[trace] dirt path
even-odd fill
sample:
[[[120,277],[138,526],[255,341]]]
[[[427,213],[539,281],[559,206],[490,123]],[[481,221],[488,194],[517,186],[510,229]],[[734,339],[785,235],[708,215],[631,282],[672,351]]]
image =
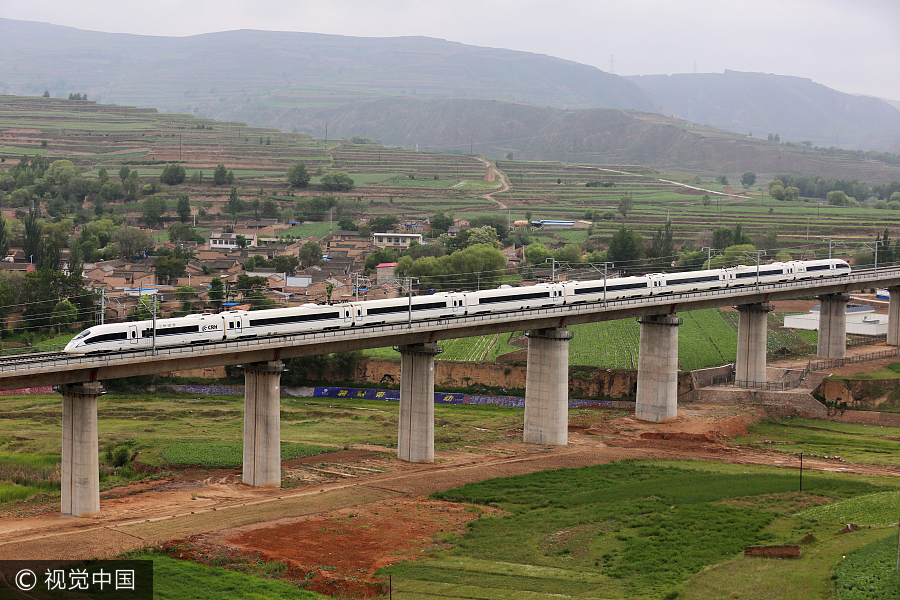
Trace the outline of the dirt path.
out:
[[[476,157],[476,159],[488,166],[493,166],[495,174],[499,176],[501,181],[501,188],[492,192],[483,195],[482,197],[498,205],[502,209],[508,209],[507,205],[497,199],[493,198],[493,194],[505,192],[511,187],[506,175],[496,167],[496,165],[481,157]]]

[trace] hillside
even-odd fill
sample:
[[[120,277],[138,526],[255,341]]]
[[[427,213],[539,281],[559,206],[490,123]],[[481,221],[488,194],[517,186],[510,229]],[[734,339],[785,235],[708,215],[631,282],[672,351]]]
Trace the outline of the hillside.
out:
[[[884,151],[893,148],[895,152],[900,139],[900,109],[884,100],[842,93],[804,78],[726,70],[722,73],[655,75],[628,77],[667,107],[668,112],[697,123],[766,139],[767,135],[778,133],[782,141],[810,141],[814,146]]]
[[[803,146],[788,146],[704,127],[688,128],[686,122],[649,113],[608,109],[564,110],[498,101],[450,99],[432,100],[403,98],[373,101],[314,111],[284,109],[279,116],[301,131],[316,130],[320,123],[328,122],[330,137],[361,135],[389,144],[421,149],[479,153],[499,158],[511,152],[521,160],[552,160],[598,164],[638,164],[665,170],[679,169],[688,171],[738,173],[748,170],[762,173],[795,172],[876,182],[897,179],[900,169],[879,162],[830,156]],[[250,115],[239,110],[236,117],[243,118]]]
[[[656,110],[657,104],[635,84],[595,68],[545,55],[473,46],[425,37],[359,38],[320,34],[240,30],[178,38],[99,33],[39,23],[0,19],[0,33],[6,50],[0,57],[0,80],[7,93],[35,95],[47,90],[56,98],[77,91],[104,102],[146,106],[222,119],[239,106],[331,106],[366,98],[393,96],[494,98],[563,107],[611,107]],[[264,124],[254,118],[250,124]]]

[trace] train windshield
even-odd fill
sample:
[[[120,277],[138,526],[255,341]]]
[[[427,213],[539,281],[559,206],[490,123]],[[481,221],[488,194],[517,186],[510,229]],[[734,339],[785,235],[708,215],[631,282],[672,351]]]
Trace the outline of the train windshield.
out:
[[[72,341],[81,339],[89,335],[90,331],[91,330],[85,330],[78,334],[72,338]]]

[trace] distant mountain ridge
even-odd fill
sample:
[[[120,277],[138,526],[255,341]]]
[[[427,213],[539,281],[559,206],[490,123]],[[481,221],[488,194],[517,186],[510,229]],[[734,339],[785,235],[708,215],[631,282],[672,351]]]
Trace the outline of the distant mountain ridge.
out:
[[[321,122],[329,122],[329,134],[338,137],[362,135],[388,144],[420,149],[478,153],[500,158],[511,152],[518,160],[553,160],[591,164],[637,164],[665,170],[683,170],[711,173],[740,173],[748,170],[760,173],[794,172],[830,177],[882,182],[900,178],[900,167],[871,161],[838,159],[800,145],[792,146],[770,142],[700,126],[689,128],[686,122],[652,113],[612,109],[560,109],[489,100],[391,98],[313,111],[293,112],[297,129],[316,129]],[[290,119],[290,115],[283,113],[281,118]]]
[[[724,74],[622,77],[582,64],[539,54],[473,46],[425,37],[359,38],[320,34],[240,30],[178,38],[99,33],[48,24],[0,19],[4,51],[0,55],[0,90],[10,94],[66,96],[71,92],[86,93],[91,100],[145,107],[324,136],[364,136],[395,144],[432,146],[460,150],[481,140],[480,152],[497,157],[511,151],[522,157],[636,162],[672,166],[703,170],[749,169],[728,150],[691,131],[674,136],[666,128],[685,129],[664,115],[673,115],[741,134],[723,138],[743,149],[750,148],[760,171],[781,171],[779,156],[829,172],[834,165],[819,165],[781,147],[746,145],[744,138],[750,131],[757,140],[778,132],[782,141],[811,141],[814,145],[900,151],[900,110],[885,101],[843,94],[805,79],[729,71]],[[640,111],[613,115],[600,109]],[[686,141],[707,140],[695,147]]]
[[[816,146],[885,151],[900,142],[900,110],[889,102],[876,98],[842,93],[804,78],[726,70],[722,73],[632,76],[626,78],[642,87],[669,109],[669,113],[705,125],[764,138],[778,132],[781,141],[809,141]]]
[[[38,94],[48,89],[56,97],[75,91],[85,92],[106,102],[150,104],[163,109],[180,110],[202,102],[191,102],[194,96],[231,105],[257,94],[293,86],[319,86],[364,91],[373,95],[415,95],[421,97],[453,97],[492,98],[563,107],[609,107],[657,111],[659,105],[635,84],[593,67],[540,54],[472,46],[426,37],[362,38],[320,34],[242,30],[174,38],[92,32],[47,24],[0,19],[0,35],[6,51],[0,55],[0,81],[9,93]]]

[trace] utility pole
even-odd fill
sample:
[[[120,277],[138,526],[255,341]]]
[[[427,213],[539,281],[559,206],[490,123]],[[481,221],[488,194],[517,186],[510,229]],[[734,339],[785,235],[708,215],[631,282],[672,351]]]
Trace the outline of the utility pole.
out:
[[[824,238],[823,241],[829,241],[829,251],[828,258],[831,259],[832,257],[832,248],[839,245],[843,246],[842,241],[831,238]]]
[[[325,137],[324,152],[324,156],[327,156],[328,152],[328,126],[326,122],[325,127]]]
[[[100,313],[99,324],[102,325],[105,323],[105,288],[101,288],[101,302],[100,304],[101,308]]]
[[[157,355],[156,340],[156,329],[157,307],[157,296],[155,292],[153,295],[152,326],[152,355]]]
[[[359,300],[359,272],[355,273],[355,299],[357,303]]]

